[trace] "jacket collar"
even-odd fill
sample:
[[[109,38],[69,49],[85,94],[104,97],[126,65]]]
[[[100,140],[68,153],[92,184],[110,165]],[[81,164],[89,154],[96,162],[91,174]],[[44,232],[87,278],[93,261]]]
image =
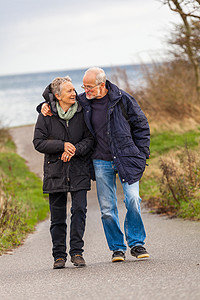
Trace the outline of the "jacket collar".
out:
[[[122,94],[120,89],[114,84],[107,80],[106,83],[106,87],[108,90],[108,94],[110,101],[111,102],[109,106],[114,106],[119,100],[120,102],[121,96]]]

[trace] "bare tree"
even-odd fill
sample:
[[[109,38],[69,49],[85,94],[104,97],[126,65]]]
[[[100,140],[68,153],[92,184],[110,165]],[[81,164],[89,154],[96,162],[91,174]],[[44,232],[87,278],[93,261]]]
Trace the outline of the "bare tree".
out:
[[[168,5],[171,10],[179,14],[182,20],[182,26],[179,26],[179,36],[176,38],[171,40],[171,44],[175,44],[180,47],[181,47],[184,52],[187,56],[191,63],[194,69],[196,82],[196,87],[198,98],[200,100],[200,76],[199,53],[200,37],[199,33],[200,7],[200,0],[160,0],[163,4]],[[175,28],[178,29],[178,27]]]

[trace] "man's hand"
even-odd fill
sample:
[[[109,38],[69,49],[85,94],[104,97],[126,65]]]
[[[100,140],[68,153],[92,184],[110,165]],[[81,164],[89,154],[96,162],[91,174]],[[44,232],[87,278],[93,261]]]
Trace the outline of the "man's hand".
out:
[[[41,112],[45,117],[48,116],[52,116],[53,115],[51,111],[50,106],[46,103],[45,103],[42,105]]]

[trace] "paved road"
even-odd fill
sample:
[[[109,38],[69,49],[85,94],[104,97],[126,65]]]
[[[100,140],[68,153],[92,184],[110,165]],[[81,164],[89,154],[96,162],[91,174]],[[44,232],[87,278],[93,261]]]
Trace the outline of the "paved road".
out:
[[[102,228],[95,190],[94,188],[89,194],[88,205],[88,214],[85,238],[85,257],[87,264],[87,268],[77,269],[68,261],[64,270],[52,270],[51,243],[49,232],[49,220],[43,222],[38,225],[34,234],[30,234],[22,246],[10,253],[0,257],[0,299],[32,299],[103,299],[133,299],[137,300],[178,299],[200,299],[200,223],[176,219],[170,220],[166,218],[152,215],[143,209],[143,218],[147,232],[146,246],[151,255],[151,259],[144,261],[133,259],[128,250],[126,263],[111,263],[111,254],[107,247]],[[18,147],[18,153],[26,159],[31,170],[41,176],[41,166],[42,156],[34,151],[31,143],[33,130],[32,126],[11,129],[11,132]],[[122,222],[125,212],[121,192],[119,191],[119,213]]]

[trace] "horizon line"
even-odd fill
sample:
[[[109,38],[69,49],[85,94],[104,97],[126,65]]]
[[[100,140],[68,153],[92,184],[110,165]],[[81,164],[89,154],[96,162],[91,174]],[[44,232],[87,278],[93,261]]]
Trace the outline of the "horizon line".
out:
[[[21,73],[14,73],[0,74],[0,78],[1,77],[18,76],[38,74],[50,73],[61,72],[67,71],[69,72],[71,71],[86,70],[91,67],[91,66],[89,67],[78,68],[66,69],[49,70],[41,71],[37,71]],[[105,66],[97,66],[103,69],[110,68],[114,68],[126,66],[138,66],[152,64],[151,62],[146,62],[146,63],[124,64]]]

